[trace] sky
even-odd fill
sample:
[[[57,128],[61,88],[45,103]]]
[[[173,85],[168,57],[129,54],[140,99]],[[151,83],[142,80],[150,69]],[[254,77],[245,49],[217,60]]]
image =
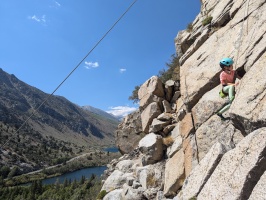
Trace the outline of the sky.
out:
[[[133,0],[1,0],[0,5],[0,67],[6,72],[14,75],[22,81],[50,95],[65,79],[65,82],[57,89],[54,95],[59,95],[80,106],[88,105],[116,115],[125,116],[139,107],[128,99],[135,87],[141,85],[152,76],[157,75],[161,69],[167,69],[166,64],[175,52],[174,40],[178,32],[185,29],[189,23],[193,21],[200,11],[200,0],[138,0],[125,15],[97,46],[95,46],[106,33],[133,2]],[[73,74],[67,77],[73,70]]]

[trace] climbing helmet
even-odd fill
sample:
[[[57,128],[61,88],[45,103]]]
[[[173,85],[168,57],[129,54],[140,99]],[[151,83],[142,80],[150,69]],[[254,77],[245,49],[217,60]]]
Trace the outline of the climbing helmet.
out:
[[[232,65],[234,62],[231,58],[224,58],[220,61],[220,65],[221,67],[228,66]]]

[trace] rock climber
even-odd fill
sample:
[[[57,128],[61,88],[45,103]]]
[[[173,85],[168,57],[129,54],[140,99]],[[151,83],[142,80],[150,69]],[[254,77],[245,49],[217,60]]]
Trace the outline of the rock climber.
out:
[[[235,83],[236,78],[242,79],[241,78],[237,73],[237,71],[233,70],[233,63],[234,63],[233,59],[229,58],[224,58],[219,62],[221,69],[222,67],[222,71],[220,74],[220,80],[222,87],[222,93],[223,93],[229,97],[229,101],[228,104],[227,104],[217,112],[217,115],[223,120],[227,119],[225,118],[224,118],[222,114],[227,111],[230,107],[235,97],[235,86],[236,86],[240,83]]]

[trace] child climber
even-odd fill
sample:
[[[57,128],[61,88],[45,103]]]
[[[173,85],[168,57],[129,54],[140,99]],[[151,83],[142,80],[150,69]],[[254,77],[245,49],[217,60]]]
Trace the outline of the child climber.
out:
[[[234,70],[233,69],[233,65],[234,61],[230,58],[223,58],[220,62],[220,66],[222,69],[223,70],[220,75],[220,81],[222,85],[222,91],[223,93],[228,95],[229,97],[229,103],[219,110],[217,114],[222,120],[226,120],[225,119],[222,114],[227,111],[230,107],[235,97],[235,86],[239,85],[237,84],[239,83],[235,83],[236,77],[240,79],[240,76],[238,76],[236,71]]]

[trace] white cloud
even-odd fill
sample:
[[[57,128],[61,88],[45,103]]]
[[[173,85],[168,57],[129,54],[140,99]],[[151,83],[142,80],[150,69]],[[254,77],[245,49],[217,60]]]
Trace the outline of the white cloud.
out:
[[[58,6],[56,7],[61,7],[61,4],[59,2],[55,1],[55,4]]]
[[[46,15],[41,15],[43,16],[39,17],[35,15],[31,16],[29,16],[28,19],[35,21],[39,23],[41,22],[45,24],[46,22]]]
[[[53,0],[50,6],[48,7],[52,8],[56,8],[56,9],[61,7],[61,4],[57,1]]]
[[[108,108],[111,109],[105,112],[112,114],[117,117],[124,117],[133,112],[138,109],[134,107],[124,106],[115,106],[117,107],[112,107]]]
[[[42,21],[35,15],[31,16],[28,17],[28,18],[37,22],[38,22]]]
[[[121,72],[119,73],[123,73],[127,70],[123,68],[122,68],[119,70]]]
[[[99,67],[99,63],[97,62],[89,62],[85,61],[85,68],[88,69],[95,68]]]
[[[46,15],[43,15],[41,19],[45,24],[46,21]]]

